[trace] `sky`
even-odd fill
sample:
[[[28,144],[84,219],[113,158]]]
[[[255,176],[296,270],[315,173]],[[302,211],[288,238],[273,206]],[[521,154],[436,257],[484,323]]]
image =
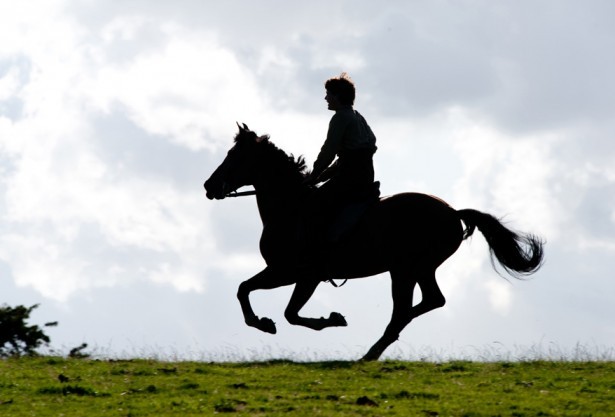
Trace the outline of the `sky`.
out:
[[[390,280],[387,275],[351,281],[339,289],[323,283],[302,312],[318,318],[338,310],[350,326],[317,332],[285,323],[283,312],[292,288],[255,292],[251,297],[256,313],[277,322],[277,336],[245,326],[236,297],[237,286],[265,267],[258,250],[261,225],[254,198],[207,201],[202,185],[231,148],[238,120],[293,155],[304,155],[311,166],[323,142],[331,115],[324,100],[324,81],[346,70],[357,85],[355,108],[365,116],[379,140],[374,165],[384,196],[409,190],[437,195],[457,209],[474,208],[504,219],[511,228],[536,234],[546,240],[544,267],[528,281],[505,280],[492,269],[485,240],[477,232],[439,269],[437,277],[448,304],[413,321],[385,355],[407,359],[462,357],[515,359],[538,356],[615,357],[615,313],[615,82],[615,3],[608,1],[324,1],[298,2],[232,0],[228,1],[33,1],[17,3],[1,0],[0,5],[0,305],[41,305],[31,316],[33,325],[58,320],[59,326],[45,330],[60,353],[86,342],[91,353],[106,356],[153,356],[184,359],[243,360],[285,357],[298,360],[358,358],[382,335],[391,313]]]

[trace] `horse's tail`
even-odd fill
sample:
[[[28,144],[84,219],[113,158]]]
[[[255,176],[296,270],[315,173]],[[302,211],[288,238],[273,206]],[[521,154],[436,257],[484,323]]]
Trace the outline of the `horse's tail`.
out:
[[[528,234],[518,234],[508,229],[496,218],[491,215],[472,209],[457,210],[459,216],[466,226],[462,236],[464,240],[471,236],[476,228],[483,234],[489,246],[492,264],[495,268],[494,257],[512,277],[518,278],[534,273],[542,266],[543,258],[543,241],[534,235]]]

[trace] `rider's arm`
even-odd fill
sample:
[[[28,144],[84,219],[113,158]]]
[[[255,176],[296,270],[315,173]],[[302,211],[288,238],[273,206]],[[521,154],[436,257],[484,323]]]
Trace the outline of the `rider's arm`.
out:
[[[341,148],[344,133],[348,123],[348,119],[344,117],[341,113],[336,113],[332,118],[330,122],[327,137],[314,164],[314,167],[311,175],[314,179],[318,178],[331,163]]]
[[[337,171],[339,167],[338,166],[338,160],[336,160],[336,161],[323,171],[317,179],[318,184],[319,183],[327,181],[333,177]]]

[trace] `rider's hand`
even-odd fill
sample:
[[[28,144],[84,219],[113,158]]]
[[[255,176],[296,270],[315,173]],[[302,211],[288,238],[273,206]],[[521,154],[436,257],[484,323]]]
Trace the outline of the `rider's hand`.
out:
[[[310,173],[302,182],[304,185],[313,186],[317,184],[317,178],[313,177]]]

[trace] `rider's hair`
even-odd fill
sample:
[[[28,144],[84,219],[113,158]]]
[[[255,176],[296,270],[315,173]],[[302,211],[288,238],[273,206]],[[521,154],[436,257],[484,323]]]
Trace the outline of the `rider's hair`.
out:
[[[328,79],[325,83],[325,89],[337,96],[337,97],[341,104],[346,105],[353,105],[355,97],[355,88],[354,84],[351,79],[346,72],[342,72],[339,77],[335,77]]]

